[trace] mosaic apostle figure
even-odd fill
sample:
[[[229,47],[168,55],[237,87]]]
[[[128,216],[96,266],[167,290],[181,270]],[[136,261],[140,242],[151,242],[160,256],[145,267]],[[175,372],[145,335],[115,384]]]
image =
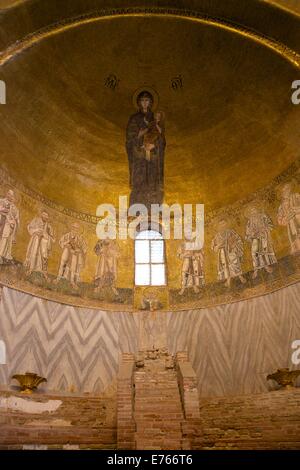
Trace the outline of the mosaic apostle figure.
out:
[[[41,272],[46,279],[48,278],[47,272],[48,270],[48,260],[51,250],[52,245],[55,241],[54,236],[54,232],[52,226],[49,222],[49,215],[47,211],[42,211],[39,217],[34,218],[29,224],[27,228],[31,237],[28,246],[24,266],[29,276],[33,272]]]
[[[283,186],[282,191],[282,201],[280,206],[278,210],[278,221],[279,225],[286,226],[291,249],[291,254],[295,254],[300,253],[300,194],[292,192],[292,185],[288,183]]]
[[[253,276],[253,280],[257,277],[259,269],[264,269],[269,273],[273,272],[272,265],[277,264],[277,261],[272,242],[271,233],[274,226],[270,217],[266,214],[260,211],[257,207],[253,206],[250,210],[250,213],[246,228],[246,234],[245,239],[251,243],[251,253],[254,271]]]
[[[238,277],[242,283],[247,282],[242,273],[242,269],[241,265],[244,251],[242,238],[240,236],[235,230],[229,228],[226,220],[223,219],[219,221],[218,228],[218,232],[212,241],[211,248],[217,253],[218,259],[217,270],[218,268],[218,279],[225,282],[226,286],[230,287],[232,279]]]
[[[166,143],[165,139],[164,126],[162,122],[163,113],[156,113],[155,118],[152,110],[153,102],[153,97],[150,92],[144,91],[139,94],[137,98],[137,102],[139,110],[129,118],[126,133],[126,148],[128,157],[131,192],[130,199],[130,205],[137,203],[143,204],[149,208],[152,203],[159,204],[163,202],[164,174],[164,155]]]
[[[9,190],[4,198],[0,199],[0,264],[13,260],[12,253],[12,247],[16,240],[16,235],[20,222],[19,215],[19,211],[15,204],[15,195],[13,191]]]
[[[200,290],[200,287],[204,286],[204,253],[203,249],[198,249],[196,240],[194,236],[187,236],[185,240],[180,247],[178,251],[178,256],[182,259],[181,282],[181,289],[178,295],[183,295],[187,287],[188,288],[193,288],[194,292],[199,294]]]
[[[71,230],[60,238],[59,244],[62,249],[62,253],[58,276],[55,282],[57,283],[60,279],[65,278],[70,282],[73,288],[77,289],[80,281],[80,275],[85,263],[85,259],[87,251],[87,243],[80,232],[82,227],[76,222],[71,225]]]
[[[118,291],[115,285],[117,277],[117,259],[119,255],[117,245],[115,240],[105,239],[107,240],[98,240],[94,249],[95,252],[98,257],[98,260],[96,268],[95,281],[96,286],[95,291],[99,291],[104,287],[110,287],[115,295],[118,296]]]

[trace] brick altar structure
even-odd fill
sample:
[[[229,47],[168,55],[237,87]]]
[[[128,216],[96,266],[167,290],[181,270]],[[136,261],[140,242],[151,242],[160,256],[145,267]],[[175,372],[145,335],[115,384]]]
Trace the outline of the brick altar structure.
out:
[[[113,391],[108,395],[99,396],[67,394],[44,394],[39,392],[28,396],[12,391],[0,390],[0,449],[151,449],[190,449],[195,450],[220,449],[300,449],[300,387],[248,395],[198,398],[195,374],[188,360],[187,354],[179,352],[175,359],[165,351],[154,350],[145,352],[141,355],[123,354],[119,370],[116,395]]]

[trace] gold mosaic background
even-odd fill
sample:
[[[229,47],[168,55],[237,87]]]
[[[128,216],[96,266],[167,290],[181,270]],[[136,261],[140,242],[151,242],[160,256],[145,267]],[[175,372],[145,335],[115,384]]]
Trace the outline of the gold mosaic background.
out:
[[[26,227],[43,206],[49,211],[58,239],[65,232],[75,216],[89,220],[94,219],[97,206],[102,202],[118,204],[118,195],[129,195],[127,158],[125,148],[125,128],[129,116],[135,110],[132,100],[135,90],[145,85],[155,89],[159,97],[159,106],[166,114],[165,203],[204,203],[207,214],[205,260],[206,283],[214,283],[216,279],[216,256],[210,251],[210,242],[215,233],[215,220],[223,213],[240,235],[244,236],[246,220],[245,209],[252,200],[259,200],[275,223],[279,204],[277,189],[282,182],[294,178],[294,188],[298,190],[299,124],[299,108],[291,103],[291,82],[299,77],[298,56],[291,53],[291,46],[297,47],[297,38],[291,26],[286,48],[281,42],[281,29],[274,30],[274,40],[257,31],[249,34],[241,25],[231,23],[235,12],[228,9],[228,22],[182,15],[161,11],[154,14],[117,14],[91,19],[70,20],[71,27],[64,25],[62,15],[56,15],[54,1],[42,25],[31,24],[24,5],[17,9],[15,18],[24,15],[24,31],[16,30],[13,34],[10,22],[9,44],[1,35],[2,59],[0,78],[6,81],[8,90],[7,105],[0,107],[1,123],[1,195],[10,187],[16,189],[22,222],[13,256],[23,262],[29,238]],[[118,288],[133,288],[134,266],[133,241],[119,242]],[[181,262],[177,256],[178,242],[168,241],[166,245],[169,290],[179,289]],[[96,259],[93,250],[96,241],[95,224],[82,222],[89,249],[86,266],[82,274],[83,281],[89,282],[94,278]],[[273,232],[274,246],[278,259],[289,255],[289,245],[285,228],[276,226]],[[56,244],[49,260],[49,273],[57,274],[61,251]],[[249,246],[245,244],[244,272],[252,269]],[[14,44],[14,39],[26,38],[29,32],[35,32],[29,41]],[[118,81],[114,89],[108,86],[108,78],[113,74]],[[72,14],[82,14],[84,10],[77,1]],[[46,27],[51,15],[51,34],[39,28]],[[173,83],[180,76],[182,87],[174,88]],[[253,21],[260,27],[259,14]],[[212,13],[217,8],[212,1]],[[293,25],[297,20],[290,14]]]

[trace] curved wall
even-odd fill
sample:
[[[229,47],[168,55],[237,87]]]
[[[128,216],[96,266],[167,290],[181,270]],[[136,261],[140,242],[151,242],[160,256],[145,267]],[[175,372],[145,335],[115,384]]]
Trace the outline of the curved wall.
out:
[[[286,182],[291,184],[293,194],[297,195],[300,187],[300,161],[298,160],[270,184],[248,197],[222,209],[207,214],[205,221],[205,238],[203,275],[206,283],[197,294],[192,289],[188,289],[180,296],[182,273],[182,262],[178,255],[181,244],[179,240],[166,240],[166,259],[168,283],[166,288],[157,289],[157,296],[162,298],[162,310],[210,307],[216,305],[230,303],[272,292],[297,282],[300,278],[300,259],[298,251],[293,253],[288,234],[287,226],[279,225],[278,213],[281,202],[281,189]],[[140,293],[144,289],[134,288],[134,240],[117,240],[117,276],[116,285],[120,293],[117,297],[109,287],[101,289],[98,293],[94,291],[94,281],[98,257],[94,250],[97,241],[96,230],[97,217],[69,210],[49,200],[29,189],[20,182],[12,179],[3,168],[0,172],[1,194],[2,198],[10,188],[14,190],[16,197],[16,205],[20,212],[20,224],[12,250],[13,262],[0,264],[0,283],[43,298],[77,306],[129,311],[141,309]],[[218,255],[212,249],[211,244],[218,231],[218,222],[222,217],[226,220],[229,227],[235,230],[242,240],[241,269],[245,278],[244,284],[237,277],[228,289],[223,282],[218,281],[217,272]],[[257,277],[253,279],[253,261],[251,255],[251,244],[245,239],[247,223],[249,219],[249,209],[254,205],[271,218],[273,225],[270,235],[276,259],[272,272],[268,273],[264,269],[260,269]],[[55,235],[55,241],[52,245],[48,260],[48,269],[49,279],[45,280],[39,272],[33,272],[30,276],[26,275],[24,264],[27,249],[31,238],[27,230],[28,225],[43,210],[47,210]],[[85,264],[81,272],[81,281],[77,290],[67,282],[54,283],[59,269],[62,252],[58,242],[63,235],[69,231],[73,221],[80,224],[82,233],[87,245]],[[300,240],[299,234],[295,237]]]
[[[49,379],[45,389],[58,391],[100,393],[112,384],[117,374],[120,352],[135,352],[145,349],[167,347],[173,355],[178,351],[187,350],[198,378],[200,396],[218,396],[257,393],[276,388],[276,383],[266,381],[267,375],[282,367],[296,368],[292,361],[292,343],[300,338],[300,326],[299,305],[300,287],[299,283],[274,293],[258,298],[216,308],[176,312],[147,312],[141,313],[109,312],[71,307],[39,299],[4,287],[0,309],[0,339],[6,343],[7,365],[0,365],[0,384],[7,386],[14,384],[10,377],[15,373],[36,372]]]

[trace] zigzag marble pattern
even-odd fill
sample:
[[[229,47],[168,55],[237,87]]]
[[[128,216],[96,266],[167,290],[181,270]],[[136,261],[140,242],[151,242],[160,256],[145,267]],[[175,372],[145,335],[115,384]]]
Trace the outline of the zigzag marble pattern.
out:
[[[187,349],[198,377],[200,396],[222,396],[228,394],[258,393],[273,388],[274,384],[266,381],[266,375],[280,367],[298,368],[291,363],[291,343],[300,337],[300,283],[262,297],[214,308],[179,312],[147,312],[143,313],[107,312],[68,306],[40,299],[8,288],[4,288],[0,308],[0,339],[5,341],[7,349],[7,366],[0,365],[0,384],[9,384],[11,375],[18,372],[33,371],[48,378],[48,390],[100,393],[112,383],[117,374],[120,352],[135,352],[139,349],[168,346],[171,353]]]
[[[174,313],[168,317],[168,338],[169,348],[173,353],[186,348],[198,377],[200,396],[222,396],[226,394],[238,394],[257,393],[273,389],[275,384],[266,380],[266,375],[282,367],[298,368],[291,361],[291,356],[294,351],[291,347],[292,342],[296,339],[300,340],[300,283],[274,293],[253,299],[208,309],[196,310]]]
[[[28,371],[32,371],[48,378],[47,389],[62,391],[73,390],[77,392],[102,392],[113,380],[117,373],[120,352],[131,352],[137,350],[137,326],[132,315],[125,313],[97,311],[97,310],[78,308],[44,300],[3,287],[3,292],[0,310],[0,339],[5,340],[7,351],[7,366],[0,366],[0,384],[10,383],[10,377],[15,373],[22,373]]]

